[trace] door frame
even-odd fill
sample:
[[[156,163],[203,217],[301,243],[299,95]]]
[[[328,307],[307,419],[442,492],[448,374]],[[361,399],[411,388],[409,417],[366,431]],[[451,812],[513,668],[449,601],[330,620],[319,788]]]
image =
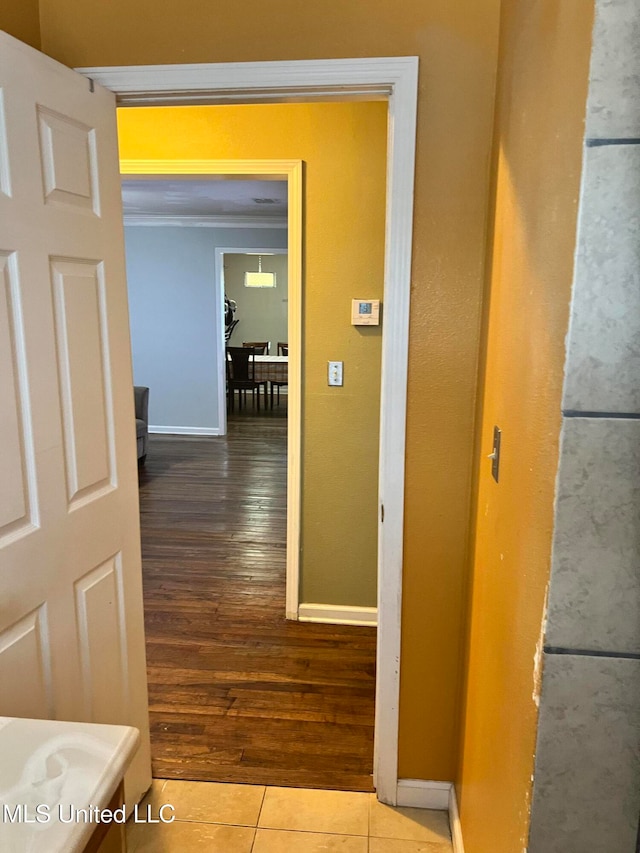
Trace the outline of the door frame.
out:
[[[409,315],[418,77],[418,57],[383,57],[375,58],[108,67],[78,68],[79,72],[115,92],[119,106],[272,103],[329,100],[384,100],[388,101],[387,176],[379,472],[378,575],[378,634],[374,768],[374,780],[379,800],[391,804],[397,803],[404,497]]]
[[[273,247],[269,248],[249,246],[243,247],[215,247],[214,265],[216,297],[219,307],[224,301],[225,292],[224,281],[224,254],[243,254],[267,256],[288,254],[288,248]],[[290,607],[289,583],[295,581],[290,575],[289,561],[287,558],[287,575],[286,579],[287,589],[286,602],[287,618],[296,619],[298,615],[289,615],[289,611],[297,611],[298,587],[298,563],[296,559],[295,593],[295,606]],[[299,442],[301,434],[300,412],[301,386],[291,388],[291,400],[297,394],[294,416],[296,421],[293,425],[297,434],[297,444],[299,457]],[[301,295],[301,275],[290,278],[288,269],[288,288],[294,289],[293,302],[298,316],[300,315]],[[218,347],[219,364],[224,367],[224,321],[218,325]],[[226,435],[226,395],[222,394],[222,404],[225,428],[224,432]],[[299,476],[296,483],[287,483],[288,495],[292,487],[298,491],[301,485]],[[300,358],[300,343],[298,339],[298,351],[289,356],[292,361]],[[289,314],[291,301],[289,299],[287,314]],[[289,341],[292,351],[294,346]],[[292,427],[289,421],[288,430]],[[288,328],[289,316],[286,323]],[[299,532],[297,539],[299,543]],[[222,343],[220,348],[220,339]],[[300,501],[298,497],[298,506]]]
[[[120,173],[130,178],[156,176],[196,177],[204,175],[250,179],[286,180],[288,201],[287,228],[288,275],[289,287],[288,318],[289,340],[291,351],[288,374],[289,385],[287,453],[287,521],[286,544],[286,619],[298,620],[300,564],[301,488],[301,472],[302,322],[302,194],[303,166],[301,160],[244,160],[122,159],[120,163]],[[216,338],[216,356],[219,369],[224,365],[225,350],[224,345],[223,304],[224,294],[220,292],[217,265],[218,254],[216,249],[215,277],[216,301],[215,327],[218,331]],[[222,435],[226,435],[226,397],[223,377],[218,383],[218,416]]]
[[[253,254],[260,253],[264,255],[287,254],[288,294],[288,309],[287,313],[289,352],[288,378],[287,443],[287,499],[286,584],[285,597],[286,619],[298,620],[300,565],[301,453],[302,350],[301,333],[302,311],[301,229],[302,223],[302,199],[300,191],[292,214],[297,221],[292,232],[298,236],[297,248],[293,253],[289,252],[290,241],[287,248],[216,247],[214,264],[218,305],[224,301],[224,275],[223,258],[225,254]],[[225,344],[223,318],[219,332],[220,349],[219,354],[219,365],[224,365]],[[287,228],[291,228],[291,217],[288,213]],[[226,397],[224,403],[226,428]]]

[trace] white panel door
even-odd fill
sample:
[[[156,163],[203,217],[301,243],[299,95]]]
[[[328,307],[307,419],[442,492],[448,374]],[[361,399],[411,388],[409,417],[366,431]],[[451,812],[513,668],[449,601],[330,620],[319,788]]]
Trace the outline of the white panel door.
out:
[[[127,779],[127,801],[135,801],[151,783],[133,398],[114,95],[97,85],[92,93],[87,79],[0,32],[0,715],[35,717],[135,725],[142,733],[142,745]]]

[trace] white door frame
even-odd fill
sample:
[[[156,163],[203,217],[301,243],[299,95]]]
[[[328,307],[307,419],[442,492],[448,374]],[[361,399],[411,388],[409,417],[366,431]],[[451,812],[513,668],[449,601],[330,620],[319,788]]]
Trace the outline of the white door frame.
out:
[[[374,776],[379,800],[395,805],[397,797],[404,495],[405,446],[410,288],[418,67],[418,57],[373,58],[245,63],[197,64],[84,68],[76,69],[116,93],[119,105],[215,104],[326,100],[387,100],[389,109],[387,168],[387,180],[379,474],[380,521],[378,527],[378,635]]]
[[[120,173],[131,177],[146,177],[150,175],[177,176],[184,178],[196,178],[203,175],[260,179],[285,180],[287,184],[287,250],[265,250],[265,252],[287,251],[288,257],[289,300],[288,305],[288,336],[291,353],[288,368],[289,395],[288,400],[286,574],[286,618],[298,620],[300,573],[301,476],[302,326],[302,264],[303,166],[301,160],[212,160],[124,159],[120,161]],[[216,278],[216,308],[215,327],[219,330],[216,343],[216,358],[221,370],[225,360],[223,294],[218,288],[218,273],[214,271]],[[222,435],[226,434],[226,402],[224,375],[218,385],[218,419]]]
[[[216,247],[214,263],[216,295],[216,300],[219,305],[224,302],[225,289],[224,284],[224,254],[277,255],[288,254],[288,248],[266,248],[247,246],[245,247]],[[218,329],[218,346],[219,364],[222,372],[225,364],[224,359],[224,317],[222,324]],[[294,301],[297,305],[301,305],[301,277],[296,281],[292,282],[293,286],[300,292],[294,296]],[[221,413],[224,418],[225,427],[224,434],[226,434],[226,397],[223,392],[222,408]],[[296,570],[296,594],[295,599],[296,605],[294,609],[297,611],[298,590],[297,576],[300,570]],[[289,579],[289,564],[287,560],[287,606],[290,598],[288,593]],[[299,422],[296,430],[299,436],[301,431]],[[224,390],[224,374],[222,374],[222,387]],[[287,618],[297,618],[294,616],[290,616],[287,612]],[[297,488],[299,489],[300,481],[298,477]],[[299,353],[292,356],[292,358],[299,357]],[[293,485],[295,484],[288,483],[288,489]],[[299,563],[296,559],[296,568]],[[298,393],[302,390],[298,388]]]
[[[214,264],[216,287],[216,298],[219,305],[224,299],[224,276],[223,255],[230,254],[259,253],[265,255],[288,254],[288,323],[289,363],[287,465],[287,532],[286,555],[286,619],[298,620],[300,567],[301,448],[302,350],[301,334],[302,296],[301,252],[302,194],[298,192],[298,201],[293,212],[293,218],[298,221],[292,230],[298,237],[298,248],[292,252],[288,248],[232,247],[228,248],[216,247]],[[222,325],[219,336],[220,345],[219,364],[224,366],[224,326]],[[225,434],[226,430],[226,397],[224,402]],[[288,228],[293,223],[288,217]],[[224,390],[224,379],[220,385]],[[301,191],[301,181],[298,185]]]

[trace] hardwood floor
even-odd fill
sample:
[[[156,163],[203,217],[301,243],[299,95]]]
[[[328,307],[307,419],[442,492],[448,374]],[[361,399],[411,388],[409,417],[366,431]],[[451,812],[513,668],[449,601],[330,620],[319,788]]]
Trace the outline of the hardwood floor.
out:
[[[286,420],[283,407],[257,417],[250,407],[230,419],[227,438],[151,437],[146,466],[140,473],[140,498],[153,769],[155,777],[372,791],[373,726],[375,670],[375,629],[290,622],[284,619],[286,499]]]

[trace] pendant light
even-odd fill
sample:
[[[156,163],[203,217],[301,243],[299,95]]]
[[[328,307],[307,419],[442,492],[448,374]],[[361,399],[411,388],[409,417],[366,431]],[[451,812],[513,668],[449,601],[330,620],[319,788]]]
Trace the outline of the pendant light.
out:
[[[245,272],[244,283],[244,287],[263,288],[276,288],[276,274],[273,272],[262,272],[261,255],[258,255],[258,272]]]

